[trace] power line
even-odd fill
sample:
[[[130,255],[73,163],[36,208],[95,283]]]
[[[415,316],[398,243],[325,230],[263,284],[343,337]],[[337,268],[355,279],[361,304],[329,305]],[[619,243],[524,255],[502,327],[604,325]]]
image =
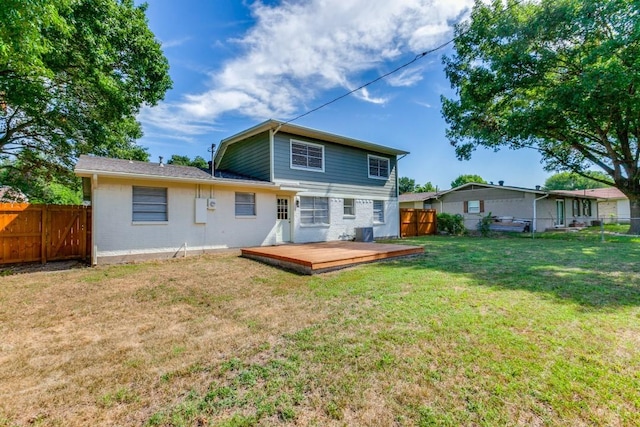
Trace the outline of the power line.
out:
[[[444,48],[456,41],[457,37],[464,35],[470,30],[468,29],[457,36],[453,37],[447,41],[441,44],[436,47],[423,52],[417,55],[411,60],[384,74],[366,83],[308,111],[282,123],[283,124],[288,124],[300,119],[317,111],[342,99],[393,74],[409,66],[428,55]],[[518,5],[525,0],[517,0],[510,4],[498,14],[498,16]],[[463,21],[459,21],[456,25],[458,25]]]

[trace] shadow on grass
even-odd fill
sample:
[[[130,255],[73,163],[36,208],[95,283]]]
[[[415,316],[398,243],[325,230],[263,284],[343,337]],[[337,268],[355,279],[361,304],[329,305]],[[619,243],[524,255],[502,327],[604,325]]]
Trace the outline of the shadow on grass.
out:
[[[388,264],[396,268],[430,270],[464,275],[473,279],[475,284],[494,288],[517,289],[546,294],[559,300],[570,300],[585,307],[602,308],[640,305],[640,244],[632,242],[603,243],[594,241],[529,239],[507,237],[497,238],[431,236],[404,240],[402,243],[425,246],[425,255],[419,258],[400,260]]]

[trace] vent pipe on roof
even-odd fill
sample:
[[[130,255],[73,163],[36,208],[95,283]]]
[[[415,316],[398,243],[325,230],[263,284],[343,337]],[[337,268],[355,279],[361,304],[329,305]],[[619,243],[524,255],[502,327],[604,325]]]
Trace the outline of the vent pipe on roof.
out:
[[[163,156],[159,156],[159,166],[164,167],[163,160]]]
[[[501,186],[505,185],[504,184],[504,182],[505,181],[502,180],[498,181],[498,184]]]
[[[541,186],[540,185],[536,185],[535,188],[535,189],[539,191],[541,188]]]

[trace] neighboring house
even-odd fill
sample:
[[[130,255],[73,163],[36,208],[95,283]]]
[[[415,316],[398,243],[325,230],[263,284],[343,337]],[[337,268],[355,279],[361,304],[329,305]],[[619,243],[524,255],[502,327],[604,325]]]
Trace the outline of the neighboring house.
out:
[[[437,193],[424,201],[426,207],[434,209],[439,213],[443,212],[463,215],[465,219],[465,227],[469,229],[475,229],[480,218],[489,214],[506,221],[519,220],[530,222],[533,229],[539,231],[555,228],[590,225],[592,220],[598,220],[597,197],[586,195],[578,195],[560,191],[548,191],[488,184],[468,183],[455,188]]]
[[[77,175],[83,177],[93,208],[94,261],[118,261],[139,257],[172,256],[190,251],[199,252],[224,248],[353,239],[357,228],[371,227],[375,238],[399,236],[399,214],[397,194],[397,157],[408,152],[276,121],[270,120],[222,141],[214,157],[214,174],[191,167],[84,156],[80,157],[75,169]]]
[[[28,203],[28,198],[21,190],[8,186],[0,186],[0,203]]]
[[[631,215],[629,199],[618,189],[613,186],[608,188],[603,188],[567,191],[569,193],[579,195],[586,195],[598,197],[598,214],[600,219],[610,223],[629,223]]]
[[[399,195],[399,205],[401,209],[423,209],[430,208],[429,204],[424,202],[430,199],[438,193],[436,192],[425,192],[421,193],[405,193]]]

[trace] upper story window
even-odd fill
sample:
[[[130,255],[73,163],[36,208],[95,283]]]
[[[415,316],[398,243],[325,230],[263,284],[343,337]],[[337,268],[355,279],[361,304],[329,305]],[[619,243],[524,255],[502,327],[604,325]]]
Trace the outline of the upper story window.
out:
[[[164,222],[168,221],[167,188],[161,187],[152,187],[132,186],[132,220],[135,222]]]
[[[293,169],[300,169],[324,172],[324,146],[317,144],[293,140],[291,140],[290,147],[291,156],[290,163],[290,167]]]
[[[389,178],[390,164],[390,160],[387,158],[372,155],[368,155],[368,174],[369,178],[381,179],[385,179],[385,180]]]

